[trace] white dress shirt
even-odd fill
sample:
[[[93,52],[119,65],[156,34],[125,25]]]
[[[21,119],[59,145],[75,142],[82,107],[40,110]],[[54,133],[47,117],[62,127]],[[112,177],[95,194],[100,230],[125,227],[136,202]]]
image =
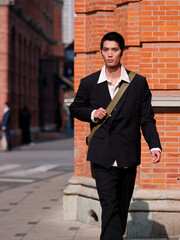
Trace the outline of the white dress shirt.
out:
[[[3,110],[4,114],[8,111],[9,111],[9,107],[7,107]]]
[[[97,84],[99,84],[103,82],[107,81],[108,85],[108,89],[111,97],[111,99],[113,99],[117,92],[118,92],[120,84],[122,80],[127,82],[130,83],[129,77],[124,67],[121,64],[121,75],[119,79],[117,81],[115,85],[113,85],[111,81],[107,79],[107,77],[105,71],[105,64],[101,70],[99,78]],[[98,122],[94,119],[94,113],[96,110],[96,109],[92,111],[91,115],[91,119],[94,123]],[[156,150],[160,151],[161,153],[161,149],[159,148],[152,148],[151,151]],[[117,166],[117,162],[116,159],[112,165],[113,166]]]

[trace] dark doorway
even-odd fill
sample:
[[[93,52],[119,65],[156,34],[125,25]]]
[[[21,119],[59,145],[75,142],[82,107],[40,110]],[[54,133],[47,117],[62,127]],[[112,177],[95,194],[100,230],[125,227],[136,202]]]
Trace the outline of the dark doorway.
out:
[[[60,100],[59,93],[60,80],[59,75],[59,60],[43,59],[41,61],[40,59],[39,70],[39,124],[42,132],[43,131],[56,131],[59,127],[61,124],[61,119],[59,105],[60,107],[59,98]]]

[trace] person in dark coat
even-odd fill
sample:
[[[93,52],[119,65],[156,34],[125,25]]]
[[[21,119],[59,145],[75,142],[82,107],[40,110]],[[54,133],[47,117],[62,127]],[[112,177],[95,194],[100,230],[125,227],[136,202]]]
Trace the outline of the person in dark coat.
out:
[[[29,111],[27,106],[23,106],[25,107],[21,110],[20,109],[19,116],[19,126],[22,131],[22,143],[30,143],[31,141],[30,125],[31,117],[31,113]]]
[[[106,117],[106,108],[114,97],[124,81],[128,86],[126,90],[109,117],[106,121],[94,134],[90,142],[88,150],[87,159],[93,164],[94,168],[96,184],[102,210],[102,223],[100,240],[122,240],[126,229],[127,217],[128,210],[134,187],[136,175],[136,167],[140,164],[141,148],[141,130],[149,147],[152,157],[152,163],[156,164],[160,161],[161,155],[161,146],[158,133],[156,128],[154,116],[151,104],[151,95],[146,78],[137,73],[131,83],[129,77],[130,71],[124,68],[121,63],[121,59],[125,46],[124,39],[118,32],[109,32],[101,39],[101,53],[105,63],[102,69],[82,79],[74,101],[70,106],[70,111],[72,116],[82,121],[89,122],[92,129],[100,121]]]
[[[5,104],[5,107],[3,111],[4,112],[1,124],[1,127],[4,132],[7,144],[7,149],[5,150],[9,151],[13,148],[11,148],[10,131],[10,118],[11,114],[9,104],[7,101]]]

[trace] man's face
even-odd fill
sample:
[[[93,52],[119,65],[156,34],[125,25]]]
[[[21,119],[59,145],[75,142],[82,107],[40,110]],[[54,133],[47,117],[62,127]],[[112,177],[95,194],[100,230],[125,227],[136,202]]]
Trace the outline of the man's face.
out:
[[[104,40],[103,46],[101,52],[102,55],[104,59],[105,63],[107,67],[111,67],[112,68],[120,66],[120,61],[122,54],[122,52],[117,42],[116,41],[112,41],[106,40],[105,42]]]

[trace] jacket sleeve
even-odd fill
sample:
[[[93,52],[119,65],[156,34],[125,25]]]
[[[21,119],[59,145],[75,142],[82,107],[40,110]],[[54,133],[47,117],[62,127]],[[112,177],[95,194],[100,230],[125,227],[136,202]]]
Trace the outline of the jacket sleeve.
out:
[[[83,80],[81,80],[78,91],[73,102],[70,106],[69,108],[70,112],[73,117],[78,119],[82,121],[89,122],[91,121],[91,113],[94,109],[90,106],[89,99],[89,91],[90,91],[86,85],[86,82],[84,78]]]
[[[5,113],[2,120],[1,126],[4,127],[9,127],[10,117],[10,111],[9,111]]]
[[[144,137],[149,146],[150,149],[155,148],[159,148],[162,150],[158,133],[156,127],[156,121],[154,118],[154,114],[152,108],[151,101],[152,95],[150,91],[146,79],[142,90],[141,109],[141,127],[143,134]]]

